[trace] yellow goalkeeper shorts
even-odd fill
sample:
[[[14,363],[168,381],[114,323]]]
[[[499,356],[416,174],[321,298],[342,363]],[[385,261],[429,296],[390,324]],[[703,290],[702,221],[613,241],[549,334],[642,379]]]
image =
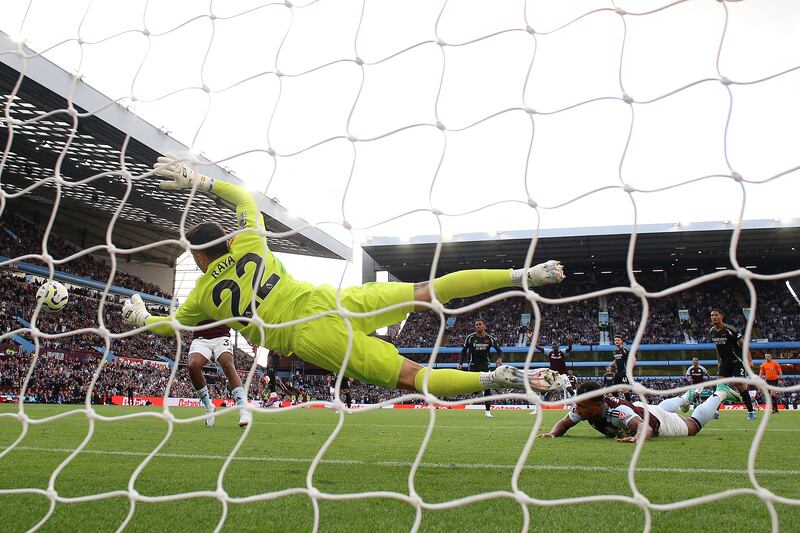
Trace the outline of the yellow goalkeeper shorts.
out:
[[[368,334],[379,328],[402,321],[413,308],[414,285],[409,283],[368,283],[361,286],[347,288],[341,290],[341,305],[351,312],[370,312],[396,304],[405,304],[395,309],[362,318],[350,318],[352,329],[352,349],[345,374],[360,381],[394,389],[397,383],[403,359],[394,346]],[[292,345],[293,352],[303,360],[333,372],[339,371],[346,352],[350,335],[344,319],[337,314],[320,318],[295,326],[294,339]],[[322,286],[315,289],[302,309],[302,317],[336,309],[336,289],[329,286]]]

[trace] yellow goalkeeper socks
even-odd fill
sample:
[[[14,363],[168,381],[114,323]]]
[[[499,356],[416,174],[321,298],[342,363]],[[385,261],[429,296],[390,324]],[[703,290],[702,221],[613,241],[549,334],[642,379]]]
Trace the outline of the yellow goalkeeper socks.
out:
[[[461,298],[473,296],[498,289],[512,286],[511,270],[483,269],[474,269],[455,272],[435,279],[433,283],[436,296],[439,301],[446,303],[454,298]]]
[[[488,389],[490,384],[490,372],[466,372],[453,369],[435,369],[430,372],[430,377],[428,383],[428,391],[438,397],[448,397],[481,391]],[[424,392],[422,387],[424,378],[429,369],[423,368],[415,375],[415,387],[418,392]]]

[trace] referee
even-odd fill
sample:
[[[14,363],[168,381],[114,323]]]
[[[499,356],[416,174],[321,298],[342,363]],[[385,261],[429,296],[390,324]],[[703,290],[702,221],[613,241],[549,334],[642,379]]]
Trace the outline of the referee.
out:
[[[780,386],[783,378],[781,365],[772,358],[771,354],[767,353],[765,356],[765,361],[761,364],[759,373],[760,377],[764,378],[769,386],[774,387]],[[779,413],[778,407],[780,400],[780,395],[771,391],[770,392],[772,399],[772,413]]]
[[[461,353],[459,365],[459,369],[463,369],[466,361],[469,372],[489,372],[489,352],[492,347],[498,353],[498,357],[502,357],[502,352],[495,338],[486,333],[486,326],[485,321],[481,318],[477,318],[474,323],[475,331],[467,336],[464,342]],[[490,411],[491,407],[491,403],[487,401],[485,404],[485,417],[489,419],[493,417]],[[484,396],[488,396],[492,395],[492,391],[488,389],[484,391]]]

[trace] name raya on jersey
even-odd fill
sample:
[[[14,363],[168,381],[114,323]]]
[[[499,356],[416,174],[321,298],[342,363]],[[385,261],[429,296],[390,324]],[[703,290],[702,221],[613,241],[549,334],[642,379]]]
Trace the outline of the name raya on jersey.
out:
[[[612,396],[603,396],[603,411],[599,420],[587,420],[591,426],[604,435],[611,438],[633,436],[636,432],[629,428],[630,421],[637,417],[644,421],[644,408],[629,401]],[[649,425],[653,431],[654,436],[659,435],[660,421],[652,414],[649,418]],[[574,405],[568,414],[572,422],[577,423],[584,420],[576,411]]]
[[[738,341],[743,338],[742,334],[735,328],[725,323],[719,330],[713,327],[709,330],[709,336],[716,346],[717,353],[721,360],[729,362],[741,361],[741,350]]]
[[[218,179],[213,185],[213,194],[235,205],[239,229],[244,231],[235,236],[230,246],[230,252],[214,261],[197,281],[195,287],[176,312],[176,318],[181,324],[191,326],[206,320],[214,321],[235,318],[252,318],[254,310],[266,324],[275,324],[292,319],[314,287],[308,283],[294,280],[268,248],[264,237],[256,231],[264,229],[263,218],[251,196],[246,190]],[[264,340],[260,329],[248,320],[229,320],[226,324],[253,342],[270,347],[282,353],[289,353],[293,327],[263,328]]]

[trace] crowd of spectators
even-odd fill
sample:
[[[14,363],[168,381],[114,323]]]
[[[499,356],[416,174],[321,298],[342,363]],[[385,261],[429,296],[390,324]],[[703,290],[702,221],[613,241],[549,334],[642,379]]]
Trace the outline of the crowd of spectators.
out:
[[[84,403],[87,391],[100,362],[100,355],[79,357],[43,355],[39,356],[26,390],[26,401],[40,403]],[[134,397],[164,397],[173,369],[163,363],[157,365],[120,359],[105,363],[99,373],[92,395],[92,402],[98,404],[111,402],[111,396]],[[327,375],[298,374],[281,380],[286,388],[280,389],[283,401],[331,401]],[[32,355],[22,354],[11,357],[0,357],[0,392],[14,395],[19,392],[33,360]],[[350,380],[352,402],[363,404],[374,404],[395,399],[410,393],[399,389],[387,389]],[[195,398],[196,394],[189,378],[185,365],[179,365],[169,391],[168,397]],[[204,373],[211,397],[219,400],[229,398],[226,379],[220,371],[209,370]],[[664,390],[685,386],[687,382],[682,378],[666,378],[644,377],[636,380],[651,389]],[[265,391],[263,383],[256,372],[248,390],[249,399],[262,399]],[[800,399],[800,391],[782,395],[782,400],[795,406]],[[563,391],[554,391],[541,396],[544,401],[557,401],[564,398]],[[452,397],[447,400],[482,399],[482,393]],[[798,385],[800,378],[787,377],[783,382],[784,386]],[[510,405],[528,403],[521,399],[508,399],[498,403]],[[657,404],[669,395],[652,395],[647,401]],[[602,378],[578,376],[578,381],[597,380]],[[764,399],[759,390],[756,401],[763,404]],[[425,403],[418,399],[407,403]]]
[[[70,302],[60,313],[40,313],[36,327],[44,333],[53,334],[64,333],[85,328],[98,328],[98,310],[101,293],[88,289],[70,288]],[[15,317],[29,319],[34,311],[36,287],[27,283],[25,278],[0,274],[0,292],[4,295],[0,305],[0,334],[25,327]],[[123,337],[110,339],[109,352],[116,356],[163,361],[167,358],[174,361],[178,348],[177,337],[161,337],[147,332]],[[39,338],[40,348],[65,351],[105,349],[105,339],[90,333],[79,333],[53,339]],[[121,305],[112,295],[104,304],[104,324],[112,333],[122,333],[130,329],[121,322]],[[254,359],[237,347],[234,351],[234,364],[237,369],[248,370]],[[181,337],[181,354],[187,354],[192,336],[191,332],[182,332]],[[153,311],[162,314],[168,313],[168,309],[155,307]],[[23,332],[21,337],[34,341],[28,332]]]
[[[746,318],[742,309],[749,307],[749,293],[745,284],[736,277],[726,277],[657,298],[647,298],[648,316],[642,340],[642,344],[669,344],[691,342],[709,342],[710,310],[718,306],[723,310],[726,322],[741,330],[745,328]],[[595,345],[601,342],[601,332],[607,333],[608,342],[615,335],[620,335],[627,341],[632,340],[642,319],[642,301],[630,293],[618,292],[604,297],[596,297],[563,304],[539,304],[541,320],[537,345],[548,345],[554,342],[565,344],[569,338],[574,344]],[[754,281],[758,296],[752,338],[774,341],[797,341],[800,328],[800,308],[783,281]],[[466,313],[457,315],[454,327],[443,332],[442,346],[460,346],[466,336],[474,330],[474,320],[480,316],[486,321],[487,331],[505,346],[517,345],[523,314],[535,315],[532,308],[524,298],[515,297],[498,301]],[[439,330],[439,315],[427,311],[411,314],[393,341],[400,347],[424,347],[433,345]],[[631,286],[625,275],[585,275],[569,284],[545,287],[547,298],[561,298],[608,288]],[[683,283],[692,278],[686,273],[639,273],[636,280],[651,292]],[[478,302],[488,295],[452,301],[446,307],[456,309]],[[599,325],[600,311],[608,311],[609,325]],[[678,310],[688,311],[688,319],[679,319]]]
[[[86,289],[79,291],[70,288],[70,302],[61,312],[50,314],[42,312],[38,315],[37,328],[44,333],[57,334],[88,328],[99,328],[98,309],[100,304],[99,293]],[[35,307],[35,296],[37,287],[28,283],[26,278],[0,274],[0,284],[4,297],[0,307],[3,317],[2,321],[3,333],[25,327],[15,316],[29,322]],[[116,355],[128,357],[162,360],[160,356],[173,358],[177,348],[176,337],[160,337],[150,334],[138,334],[110,340],[109,351]],[[66,351],[93,349],[97,347],[104,348],[105,340],[93,333],[76,333],[52,339],[39,338],[40,347]],[[122,333],[131,329],[123,324],[121,316],[121,304],[111,295],[104,305],[103,318],[105,327],[114,333]],[[31,335],[25,332],[20,335],[33,342]],[[190,334],[184,334],[184,343],[190,340]],[[158,310],[166,313],[166,308]]]
[[[502,346],[507,346],[515,344],[518,336],[517,328],[522,311],[524,307],[525,299],[517,297],[498,301],[468,312],[458,316],[457,320],[449,335],[448,344],[452,346],[461,346],[468,335],[474,332],[474,324],[477,319],[482,319],[490,329],[490,333],[498,342]],[[466,299],[455,299],[448,304],[455,308],[464,307],[491,295],[481,295],[483,296]]]
[[[28,220],[6,209],[0,221],[0,249],[3,255],[11,258],[20,257],[30,254],[41,254],[45,226]],[[104,283],[106,283],[111,273],[110,264],[85,253],[67,262],[56,266],[58,270]],[[113,284],[138,290],[150,294],[170,298],[169,292],[136,276],[117,270],[114,275]],[[51,232],[47,241],[47,252],[56,260],[63,259],[77,253],[82,250]],[[42,261],[35,258],[25,258],[26,262],[45,265]]]
[[[96,356],[70,357],[56,357],[49,355],[42,355],[38,358],[26,391],[26,401],[42,403],[83,403],[89,386],[100,362],[100,353]],[[112,396],[164,396],[172,370],[168,365],[156,365],[122,359],[105,362],[100,372],[92,394],[93,403],[109,403]],[[33,360],[31,355],[23,354],[12,357],[0,357],[0,391],[13,394],[18,393]],[[169,393],[170,397],[195,398],[196,394],[184,365],[179,365]],[[203,372],[212,398],[229,398],[226,378],[220,371]],[[248,391],[250,399],[261,399],[263,392],[261,381],[257,372]]]
[[[39,347],[64,353],[39,357],[28,387],[28,398],[32,401],[56,403],[82,403],[102,355],[85,355],[105,346],[105,339],[91,333],[70,333],[77,330],[100,327],[98,312],[101,294],[92,289],[72,286],[69,305],[60,313],[39,315],[36,327],[46,334],[70,334],[54,339],[39,338]],[[723,307],[726,322],[742,330],[746,324],[742,309],[750,306],[750,295],[742,279],[726,277],[658,298],[648,299],[648,315],[642,343],[682,343],[688,339],[708,343],[709,313],[712,307]],[[541,318],[537,344],[544,347],[552,343],[598,345],[602,333],[622,335],[628,342],[633,338],[642,318],[642,301],[629,293],[615,293],[562,304],[538,304]],[[442,346],[461,346],[479,317],[487,323],[487,330],[504,347],[531,343],[531,330],[520,321],[525,313],[535,317],[530,301],[515,295],[464,313],[444,315],[455,318],[455,323],[443,330]],[[163,396],[169,383],[171,368],[119,359],[104,364],[92,393],[98,404],[113,396]],[[752,337],[780,341],[795,341],[800,323],[800,308],[783,281],[754,281],[758,296]],[[109,353],[126,358],[185,361],[192,333],[182,333],[180,355],[177,339],[145,333],[110,339]],[[0,334],[21,329],[33,314],[36,288],[25,277],[0,271]],[[44,226],[5,210],[0,227],[0,254],[12,257],[41,253]],[[438,314],[428,311],[411,314],[393,341],[399,347],[433,347],[441,326]],[[570,283],[540,288],[542,295],[553,299],[588,293],[607,288],[631,286],[626,274],[571,276]],[[289,378],[287,395],[308,400],[330,400],[325,376],[307,375]],[[0,358],[0,388],[19,390],[33,358],[24,354]],[[105,283],[110,273],[109,264],[85,254],[57,267],[57,269]],[[663,290],[691,279],[689,272],[637,273],[637,281],[649,291]],[[389,400],[408,393],[354,382],[351,393],[354,402],[369,404]],[[103,326],[115,334],[129,331],[121,319],[121,304],[115,295],[108,295],[103,308]],[[117,270],[113,284],[169,298],[159,287]],[[175,397],[195,397],[185,366],[180,363],[168,395]],[[64,258],[80,252],[78,248],[51,233],[47,242],[47,252],[55,258]],[[228,397],[225,377],[209,364],[206,374],[209,390],[214,398]],[[448,302],[447,308],[455,310],[480,302],[495,293]],[[254,359],[237,348],[234,354],[236,369],[249,370]],[[645,378],[647,385],[654,389],[674,388],[683,382]],[[254,380],[249,391],[250,398],[261,398],[263,391],[260,381]],[[608,311],[608,325],[599,325],[599,311]],[[688,310],[689,319],[678,319],[680,309]],[[68,356],[74,350],[85,353],[80,359]],[[561,391],[544,397],[549,400],[559,399]],[[21,337],[34,340],[23,328]],[[167,309],[152,309],[164,315]],[[448,358],[455,363],[457,354]]]

